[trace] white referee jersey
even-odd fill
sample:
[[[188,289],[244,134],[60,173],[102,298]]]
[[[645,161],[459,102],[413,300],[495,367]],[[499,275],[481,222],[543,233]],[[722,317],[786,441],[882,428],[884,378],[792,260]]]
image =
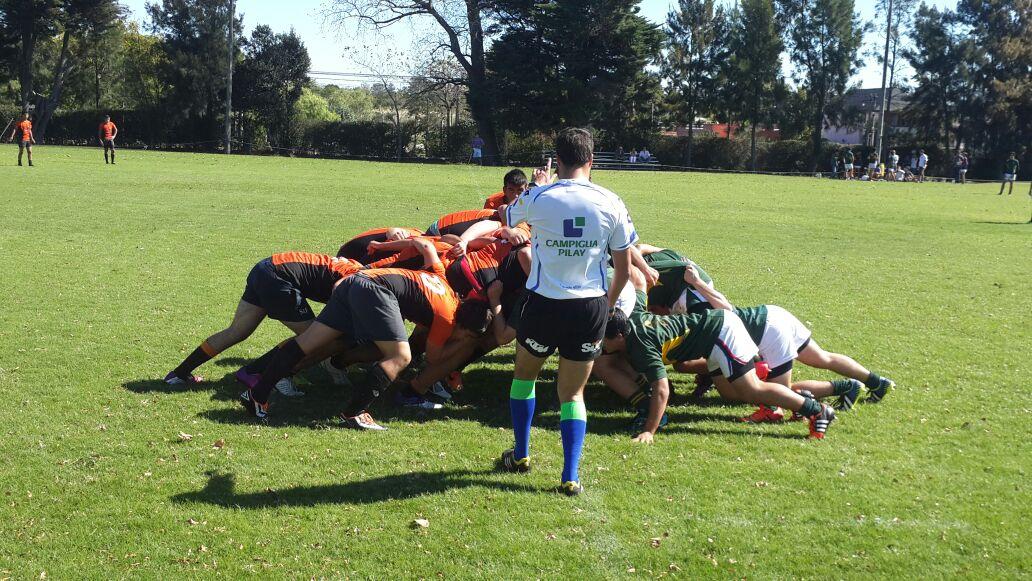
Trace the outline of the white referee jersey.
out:
[[[532,266],[526,286],[528,290],[552,299],[590,298],[605,295],[608,289],[607,266],[609,250],[618,251],[626,249],[637,241],[637,236],[625,205],[617,195],[586,180],[561,180],[552,184],[533,188],[519,197],[507,210],[507,224],[511,226],[526,221],[532,228]]]

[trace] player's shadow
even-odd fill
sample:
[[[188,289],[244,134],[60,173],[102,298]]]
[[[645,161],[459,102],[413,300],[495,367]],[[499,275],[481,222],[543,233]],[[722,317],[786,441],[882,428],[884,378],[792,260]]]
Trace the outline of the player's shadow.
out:
[[[663,428],[659,433],[678,434],[706,435],[721,436],[735,436],[761,439],[766,438],[797,440],[804,440],[808,438],[808,431],[797,433],[788,433],[751,430],[749,425],[741,424],[742,429],[721,429],[682,423],[671,418],[671,424]]]
[[[539,493],[541,489],[523,484],[514,484],[490,478],[491,472],[483,471],[453,470],[436,472],[421,471],[329,485],[299,486],[281,489],[267,489],[261,492],[239,493],[235,491],[235,477],[231,474],[207,473],[208,481],[204,488],[195,492],[180,493],[171,497],[173,503],[204,503],[227,508],[260,509],[288,506],[315,506],[329,504],[369,504],[409,499],[427,495],[440,494],[449,490],[476,487],[484,487],[507,492]]]

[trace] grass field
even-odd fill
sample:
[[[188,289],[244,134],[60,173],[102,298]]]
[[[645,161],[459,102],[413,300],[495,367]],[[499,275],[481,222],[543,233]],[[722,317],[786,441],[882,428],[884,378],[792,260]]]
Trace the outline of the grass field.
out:
[[[313,371],[302,402],[276,402],[276,424],[264,428],[248,423],[236,403],[232,371],[286,336],[285,327],[267,322],[252,339],[198,370],[212,381],[187,391],[166,388],[159,379],[201,340],[227,323],[252,264],[278,250],[334,251],[345,238],[370,226],[425,225],[446,211],[473,208],[501,185],[499,169],[133,152],[123,152],[117,167],[104,166],[99,149],[36,148],[37,168],[14,168],[14,147],[0,147],[0,250],[6,270],[0,295],[0,459],[0,578],[173,578],[182,576],[580,578],[638,577],[743,578],[1028,578],[1032,572],[1029,485],[1032,279],[1028,184],[1012,197],[995,195],[999,185],[878,184],[700,174],[597,172],[596,181],[622,194],[645,241],[681,250],[703,265],[730,299],[741,305],[777,303],[799,315],[824,347],[848,353],[899,385],[885,402],[842,414],[823,443],[805,440],[805,425],[747,426],[733,420],[752,409],[711,398],[698,405],[685,404],[690,378],[676,374],[672,422],[650,447],[635,445],[624,431],[632,415],[599,384],[588,387],[589,433],[581,471],[587,494],[573,500],[552,493],[561,467],[557,401],[550,375],[539,385],[533,474],[494,473],[493,461],[511,442],[507,400],[512,350],[469,369],[459,402],[434,415],[409,414],[380,401],[373,414],[391,428],[384,434],[357,433],[333,427],[344,397]],[[805,369],[797,377],[828,377]]]

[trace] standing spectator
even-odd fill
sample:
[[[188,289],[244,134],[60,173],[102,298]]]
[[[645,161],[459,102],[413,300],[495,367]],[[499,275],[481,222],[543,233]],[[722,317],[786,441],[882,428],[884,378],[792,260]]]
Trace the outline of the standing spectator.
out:
[[[922,182],[925,180],[925,176],[929,159],[927,153],[921,148],[917,163],[918,173],[918,182]]]
[[[840,154],[840,150],[832,151],[832,156],[830,165],[831,169],[831,175],[832,179],[836,179],[838,174],[838,161]]]
[[[479,165],[482,164],[483,153],[483,149],[485,142],[479,135],[475,135],[471,141],[471,146],[472,150],[471,157],[472,162]]]
[[[843,157],[846,180],[854,179],[854,164],[855,158],[851,148],[847,147]]]
[[[895,173],[899,165],[900,157],[893,148],[889,153],[889,159],[891,167],[892,172]]]
[[[916,176],[917,172],[917,168],[918,156],[917,150],[912,150],[910,156],[909,161],[909,165],[910,173]]]
[[[1004,187],[1009,183],[1010,187],[1008,193],[1010,196],[1013,192],[1013,185],[1017,178],[1019,163],[1014,152],[1010,152],[1010,156],[1005,162],[1005,170],[1000,191],[998,195],[1003,195]]]
[[[118,128],[111,120],[110,115],[106,115],[103,122],[98,126],[98,138],[104,150],[104,155],[105,163],[115,164],[115,145],[114,141],[118,134]],[[110,162],[109,159],[109,151],[110,153]]]
[[[961,151],[961,166],[959,169],[959,176],[961,184],[966,184],[966,174],[968,170],[970,162],[969,156],[966,151]]]
[[[877,153],[872,153],[869,159],[868,170],[868,174],[871,180],[876,179],[879,175],[879,158]]]

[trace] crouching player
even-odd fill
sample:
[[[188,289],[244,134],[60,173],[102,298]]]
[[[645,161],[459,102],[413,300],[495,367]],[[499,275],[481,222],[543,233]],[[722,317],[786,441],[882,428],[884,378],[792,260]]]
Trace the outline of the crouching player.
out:
[[[229,348],[247,339],[266,317],[280,321],[296,335],[305,331],[316,318],[308,300],[324,303],[328,301],[336,284],[341,280],[359,271],[363,265],[349,259],[302,252],[278,253],[257,263],[249,273],[243,294],[229,327],[210,336],[174,369],[165,376],[164,381],[170,385],[181,385],[201,382],[201,378],[191,374],[195,369]],[[260,359],[237,371],[237,378],[248,385],[254,382],[250,377],[260,372],[264,360]]]
[[[753,363],[758,351],[740,318],[729,310],[710,310],[703,313],[664,316],[648,313],[645,290],[639,287],[634,310],[629,318],[618,310],[608,320],[602,353],[623,353],[634,372],[643,374],[650,383],[652,391],[649,413],[642,432],[635,437],[636,441],[650,443],[658,429],[668,401],[670,390],[666,369],[668,363],[705,358],[719,393],[725,398],[788,408],[809,419],[811,438],[823,438],[835,415],[834,410],[811,397],[802,395],[782,385],[763,381],[757,377]]]
[[[392,227],[388,228],[377,228],[362,232],[343,244],[337,252],[337,257],[343,257],[367,264],[379,258],[369,254],[368,249],[371,242],[380,243],[401,240],[415,236],[421,236],[423,232],[411,228]]]
[[[272,388],[279,379],[288,375],[301,360],[342,336],[356,343],[374,343],[379,353],[379,360],[371,366],[365,381],[355,389],[341,416],[345,427],[366,430],[385,430],[367,412],[368,406],[383,393],[413,358],[404,320],[429,329],[426,350],[427,359],[431,362],[446,358],[455,350],[464,348],[466,342],[478,340],[488,325],[487,304],[478,300],[462,302],[446,282],[444,269],[431,243],[420,241],[418,245],[431,267],[430,271],[415,271],[400,269],[381,269],[365,270],[341,282],[317,319],[305,332],[281,346],[266,368],[258,384],[241,395],[241,403],[258,419],[267,419]]]
[[[763,305],[736,310],[758,348],[759,355],[768,367],[767,381],[783,385],[800,392],[807,392],[817,398],[838,396],[836,407],[842,410],[849,410],[858,399],[861,386],[866,386],[867,392],[864,402],[877,403],[896,385],[890,380],[870,371],[846,355],[825,351],[812,338],[810,331],[792,313],[777,305]],[[829,381],[808,380],[792,383],[793,361],[798,360],[808,366],[833,371],[845,378]],[[779,422],[785,418],[782,410],[761,404],[759,410],[741,420],[754,423],[765,422]]]

